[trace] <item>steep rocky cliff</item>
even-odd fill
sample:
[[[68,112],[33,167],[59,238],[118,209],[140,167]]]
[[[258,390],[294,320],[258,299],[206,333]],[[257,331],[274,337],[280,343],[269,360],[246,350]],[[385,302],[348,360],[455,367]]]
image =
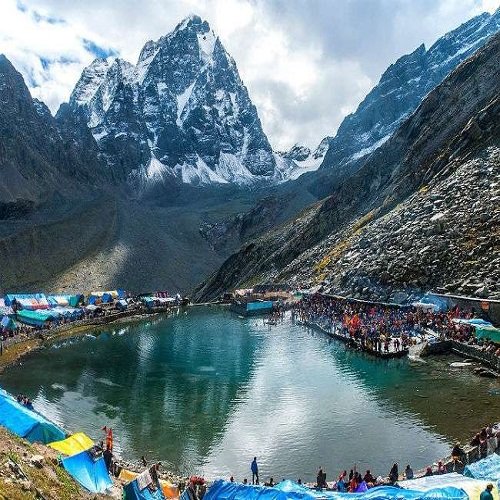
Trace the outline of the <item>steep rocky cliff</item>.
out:
[[[496,35],[481,49],[457,68],[431,93],[388,141],[369,157],[357,174],[339,184],[327,198],[279,228],[247,244],[225,262],[221,269],[197,290],[196,297],[204,299],[216,296],[226,289],[263,280],[289,280],[300,286],[322,285],[325,290],[368,298],[389,299],[399,290],[439,288],[451,291],[474,293],[480,296],[499,297],[499,201],[500,101],[498,82],[500,78],[500,35]]]

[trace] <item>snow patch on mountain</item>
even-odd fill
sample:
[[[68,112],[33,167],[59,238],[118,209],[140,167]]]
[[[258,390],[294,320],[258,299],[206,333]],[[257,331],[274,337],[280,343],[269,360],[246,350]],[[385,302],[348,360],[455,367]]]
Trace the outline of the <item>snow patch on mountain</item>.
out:
[[[216,173],[227,182],[234,183],[240,185],[247,185],[253,183],[255,179],[255,177],[235,155],[230,153],[221,152],[220,154],[218,163],[216,169]]]
[[[196,82],[191,83],[183,93],[177,96],[177,113],[176,124],[180,127],[182,127],[182,123],[181,116],[184,109],[192,93],[194,86]]]
[[[204,34],[200,33],[197,34],[198,43],[200,50],[200,54],[202,58],[206,60],[210,60],[213,54],[215,45],[217,38],[212,30]]]
[[[439,39],[427,50],[423,44],[412,52],[401,57],[384,72],[379,81],[360,104],[355,112],[347,116],[341,124],[335,137],[331,140],[322,167],[339,168],[359,160],[379,147],[394,133],[403,121],[415,111],[426,95],[438,85],[463,61],[479,49],[496,33],[500,30],[500,8],[493,14],[484,13],[468,21]]]
[[[181,165],[177,165],[174,170],[181,179],[183,183],[195,185],[208,185],[216,183],[222,184],[227,183],[227,181],[209,168],[203,160],[199,156],[196,160],[195,166],[190,163],[184,163]]]
[[[275,158],[280,182],[298,179],[301,175],[318,170],[328,149],[330,136],[323,139],[314,152],[307,147],[296,144],[288,151],[275,153]]]
[[[368,147],[362,149],[350,157],[349,161],[354,161],[359,159],[373,152],[377,149],[388,140],[391,136],[391,134],[387,134],[372,145]]]

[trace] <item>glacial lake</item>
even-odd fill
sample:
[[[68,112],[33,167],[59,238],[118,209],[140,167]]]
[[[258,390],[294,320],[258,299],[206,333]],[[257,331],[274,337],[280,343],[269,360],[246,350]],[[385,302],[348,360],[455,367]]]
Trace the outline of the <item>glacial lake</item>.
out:
[[[400,464],[400,471],[409,462],[415,470],[447,455],[456,440],[466,441],[485,424],[500,419],[500,384],[495,380],[478,378],[468,369],[455,369],[448,366],[456,359],[448,356],[427,358],[425,363],[412,362],[406,359],[385,361],[346,349],[344,345],[320,333],[292,323],[289,317],[277,326],[264,325],[261,318],[243,319],[222,308],[192,308],[173,316],[113,327],[57,343],[30,355],[0,376],[0,385],[14,394],[23,393],[33,399],[35,408],[71,432],[83,431],[95,439],[102,439],[104,424],[113,428],[116,450],[123,458],[133,461],[144,455],[148,460],[160,460],[167,468],[177,472],[202,474],[210,478],[234,476],[238,481],[251,476],[249,469],[252,458],[258,456],[261,478],[314,480],[319,465],[326,470],[328,481],[356,463],[359,470],[371,469],[374,474],[387,474],[394,460]]]

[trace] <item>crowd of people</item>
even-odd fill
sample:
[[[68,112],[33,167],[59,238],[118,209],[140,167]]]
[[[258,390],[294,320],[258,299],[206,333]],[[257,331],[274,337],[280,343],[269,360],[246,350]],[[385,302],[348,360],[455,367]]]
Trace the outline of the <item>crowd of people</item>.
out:
[[[339,335],[349,338],[363,349],[386,353],[390,351],[395,352],[406,349],[415,342],[418,337],[425,338],[429,329],[442,339],[453,339],[469,344],[477,344],[485,351],[500,356],[500,346],[491,342],[482,342],[474,337],[474,329],[472,325],[455,322],[456,318],[467,319],[473,318],[473,311],[464,311],[456,307],[446,312],[435,312],[430,308],[418,308],[410,306],[397,306],[342,299],[318,294],[303,297],[292,309],[292,318],[305,322],[317,323]]]
[[[357,493],[364,492],[373,487],[384,485],[395,485],[398,481],[415,479],[417,476],[409,463],[401,472],[398,463],[394,463],[386,476],[376,475],[369,469],[363,474],[357,470],[356,464],[349,473],[344,469],[334,480],[328,481],[326,472],[323,467],[319,467],[315,483],[308,483],[305,485],[318,489],[325,489],[347,493]],[[451,452],[451,458],[446,461],[442,460],[420,472],[418,477],[440,475],[454,472],[463,474],[468,457],[466,452],[457,441]],[[480,452],[475,459],[483,458],[496,450],[500,449],[500,423],[483,428],[470,442],[470,446],[478,446]],[[241,484],[259,485],[259,467],[255,456],[250,464],[251,482],[245,477]],[[488,442],[491,438],[495,438],[496,448],[492,450],[483,449],[482,444]],[[264,486],[275,486],[274,478],[270,477],[268,481],[263,482]],[[295,480],[299,485],[303,484],[302,478]],[[234,477],[230,476],[230,481],[235,482]]]
[[[500,442],[500,428],[492,425],[485,427],[478,433],[474,437],[469,444],[474,447],[478,447],[479,451],[479,457],[483,458],[487,456],[491,450],[488,450],[488,446],[492,447],[492,443],[494,443],[491,438],[497,438],[496,445],[498,446]]]

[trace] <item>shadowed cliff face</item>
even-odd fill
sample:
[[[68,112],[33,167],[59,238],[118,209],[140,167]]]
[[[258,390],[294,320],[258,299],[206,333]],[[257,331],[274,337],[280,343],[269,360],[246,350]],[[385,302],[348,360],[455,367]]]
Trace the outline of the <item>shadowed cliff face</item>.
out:
[[[498,272],[497,257],[490,256],[488,263],[480,259],[498,247],[498,233],[493,222],[498,220],[498,207],[482,199],[480,190],[488,188],[487,197],[494,191],[498,180],[499,102],[500,35],[496,35],[484,48],[462,64],[432,92],[426,98],[411,117],[406,120],[392,138],[367,159],[357,174],[335,185],[330,196],[294,220],[248,244],[227,260],[218,272],[197,289],[196,298],[205,300],[236,286],[264,279],[295,279],[298,285],[324,284],[325,288],[352,293],[355,280],[365,280],[354,288],[354,292],[362,296],[381,296],[407,286],[424,287],[449,285],[450,290],[459,288],[458,280],[466,280],[481,269],[481,274],[495,276]],[[405,239],[405,218],[401,215],[399,205],[403,203],[428,206],[427,218],[443,242],[433,249],[434,269],[421,265],[410,247],[400,257],[400,267],[408,268],[412,272],[395,272],[388,267],[392,258],[385,240],[377,233],[379,221],[392,221],[389,231],[402,231],[393,244],[402,244]],[[438,263],[448,261],[454,238],[453,221],[454,213],[462,213],[460,231],[477,233],[478,241],[491,240],[474,259],[469,259],[461,252],[453,273],[447,265],[440,267]],[[477,214],[484,221],[479,226],[475,217],[467,218],[466,207],[472,200],[457,190],[447,209],[448,227],[438,222],[442,218],[439,200],[447,184],[463,182],[463,191],[472,190],[479,197],[474,201]],[[365,234],[364,247],[350,263],[350,252],[361,233]],[[376,268],[362,270],[367,257],[374,253],[383,257]],[[414,239],[436,241],[435,234],[422,232],[414,235]],[[478,162],[478,173],[474,172],[474,161]]]
[[[52,117],[47,107],[39,101],[32,99],[22,77],[14,68],[4,55],[0,55],[0,214],[4,209],[6,217],[18,214],[20,210],[26,213],[31,203],[40,203],[56,195],[64,197],[82,198],[108,179],[107,169],[98,157],[97,145],[86,126],[79,123],[74,117],[66,115],[58,121]]]

